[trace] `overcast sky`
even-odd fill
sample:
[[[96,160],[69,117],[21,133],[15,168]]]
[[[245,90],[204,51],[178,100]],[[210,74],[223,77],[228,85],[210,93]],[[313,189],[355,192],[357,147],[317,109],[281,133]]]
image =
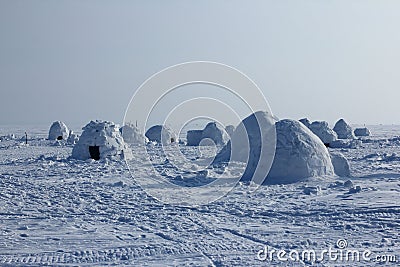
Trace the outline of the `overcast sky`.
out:
[[[55,120],[62,120],[67,123],[84,124],[92,119],[105,119],[121,123],[128,103],[134,92],[148,77],[166,67],[183,62],[197,60],[215,61],[230,65],[242,71],[255,81],[263,91],[277,117],[298,119],[307,116],[312,120],[326,120],[331,124],[342,117],[352,123],[383,124],[400,123],[400,1],[378,0],[336,0],[217,1],[146,1],[36,1],[0,0],[0,124],[22,124],[49,123]]]

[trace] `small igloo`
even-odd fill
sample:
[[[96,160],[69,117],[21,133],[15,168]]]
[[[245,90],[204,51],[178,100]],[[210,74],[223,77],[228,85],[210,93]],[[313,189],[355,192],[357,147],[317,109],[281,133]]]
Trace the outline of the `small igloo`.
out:
[[[162,125],[155,125],[148,129],[145,134],[149,141],[160,143],[164,145],[176,142],[176,137],[172,131],[168,128]]]
[[[356,128],[354,131],[355,136],[358,137],[363,137],[370,136],[370,130],[368,128],[364,127],[365,128]]]
[[[328,123],[324,121],[315,121],[311,124],[310,124],[308,128],[316,135],[319,137],[324,144],[325,146],[329,147],[330,143],[331,143],[336,140],[337,140],[337,134],[330,128],[329,127]]]
[[[72,153],[72,158],[83,160],[90,159],[97,160],[107,158],[130,158],[131,152],[124,142],[119,130],[119,126],[113,123],[114,122],[95,120],[97,121],[92,121],[82,128],[83,131],[78,141],[73,148]]]
[[[329,152],[320,139],[314,134],[303,124],[294,120],[285,119],[275,123],[276,133],[276,145],[275,156],[273,160],[271,168],[264,183],[287,183],[296,182],[312,176],[333,175],[334,171]],[[242,123],[247,131],[250,152],[243,150],[246,154],[241,157],[236,155],[235,158],[247,162],[247,152],[249,156],[249,160],[245,171],[241,180],[251,180],[258,164],[263,164],[263,162],[259,162],[261,151],[261,140],[267,144],[271,142],[268,138],[274,138],[270,130],[265,131],[260,133],[260,128],[268,129],[270,126],[272,119],[269,114],[260,111],[251,115],[242,121],[233,135],[232,140],[232,144],[236,146],[241,146],[240,142],[235,145],[235,136],[242,127]],[[214,162],[218,163],[230,160],[231,148],[231,141],[229,141],[222,151],[218,154]],[[265,151],[266,155],[274,151]],[[240,153],[241,147],[235,149]],[[266,148],[271,150],[271,146],[267,145]]]
[[[69,132],[68,128],[63,122],[59,121],[55,121],[51,126],[49,130],[48,139],[49,140],[66,140],[68,137],[70,132]]]
[[[144,135],[139,129],[139,128],[132,124],[128,123],[121,127],[120,130],[121,134],[125,142],[129,144],[138,145],[142,145],[146,144],[148,140]]]
[[[224,128],[223,128],[215,122],[211,122],[206,125],[202,132],[202,140],[206,139],[210,139],[213,141],[206,142],[208,141],[203,142],[199,142],[202,144],[207,145],[212,145],[214,144],[218,146],[223,146],[228,138],[226,133],[225,132]]]
[[[354,138],[353,131],[351,127],[344,119],[339,119],[341,120],[337,121],[333,129],[336,132],[339,139],[352,139]]]

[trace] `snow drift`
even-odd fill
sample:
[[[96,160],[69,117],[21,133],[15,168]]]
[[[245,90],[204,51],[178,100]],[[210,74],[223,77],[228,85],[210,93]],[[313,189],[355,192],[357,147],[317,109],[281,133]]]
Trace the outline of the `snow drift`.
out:
[[[78,141],[73,148],[72,153],[72,158],[83,160],[89,159],[91,158],[97,160],[105,158],[130,158],[131,152],[124,142],[117,125],[112,122],[95,120],[97,121],[92,121],[82,128],[83,131]]]
[[[365,128],[356,128],[354,131],[354,135],[357,137],[361,137],[370,136],[370,131],[369,129],[364,127]]]

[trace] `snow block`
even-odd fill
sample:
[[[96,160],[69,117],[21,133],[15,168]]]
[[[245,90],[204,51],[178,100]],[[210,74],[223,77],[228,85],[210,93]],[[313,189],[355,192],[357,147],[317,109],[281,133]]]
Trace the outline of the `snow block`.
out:
[[[177,141],[176,137],[170,129],[165,126],[161,125],[155,125],[148,129],[145,134],[149,141],[156,142],[165,145],[173,143]]]
[[[140,130],[135,125],[128,123],[121,127],[120,130],[121,134],[125,143],[136,145],[144,145],[146,144],[148,140]]]
[[[202,138],[203,131],[201,130],[189,130],[187,133],[187,145],[190,146],[197,146],[199,145]]]
[[[328,123],[324,121],[314,121],[310,126],[309,124],[309,129],[316,135],[320,138],[323,143],[327,146],[334,141],[337,140],[337,134],[331,129],[329,127]]]

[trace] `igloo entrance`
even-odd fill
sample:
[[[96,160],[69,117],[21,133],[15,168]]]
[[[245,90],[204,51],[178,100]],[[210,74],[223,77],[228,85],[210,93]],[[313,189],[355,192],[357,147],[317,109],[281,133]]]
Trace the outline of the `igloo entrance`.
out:
[[[100,153],[99,148],[101,147],[97,146],[89,146],[89,153],[91,158],[95,160],[99,160],[100,158]]]

